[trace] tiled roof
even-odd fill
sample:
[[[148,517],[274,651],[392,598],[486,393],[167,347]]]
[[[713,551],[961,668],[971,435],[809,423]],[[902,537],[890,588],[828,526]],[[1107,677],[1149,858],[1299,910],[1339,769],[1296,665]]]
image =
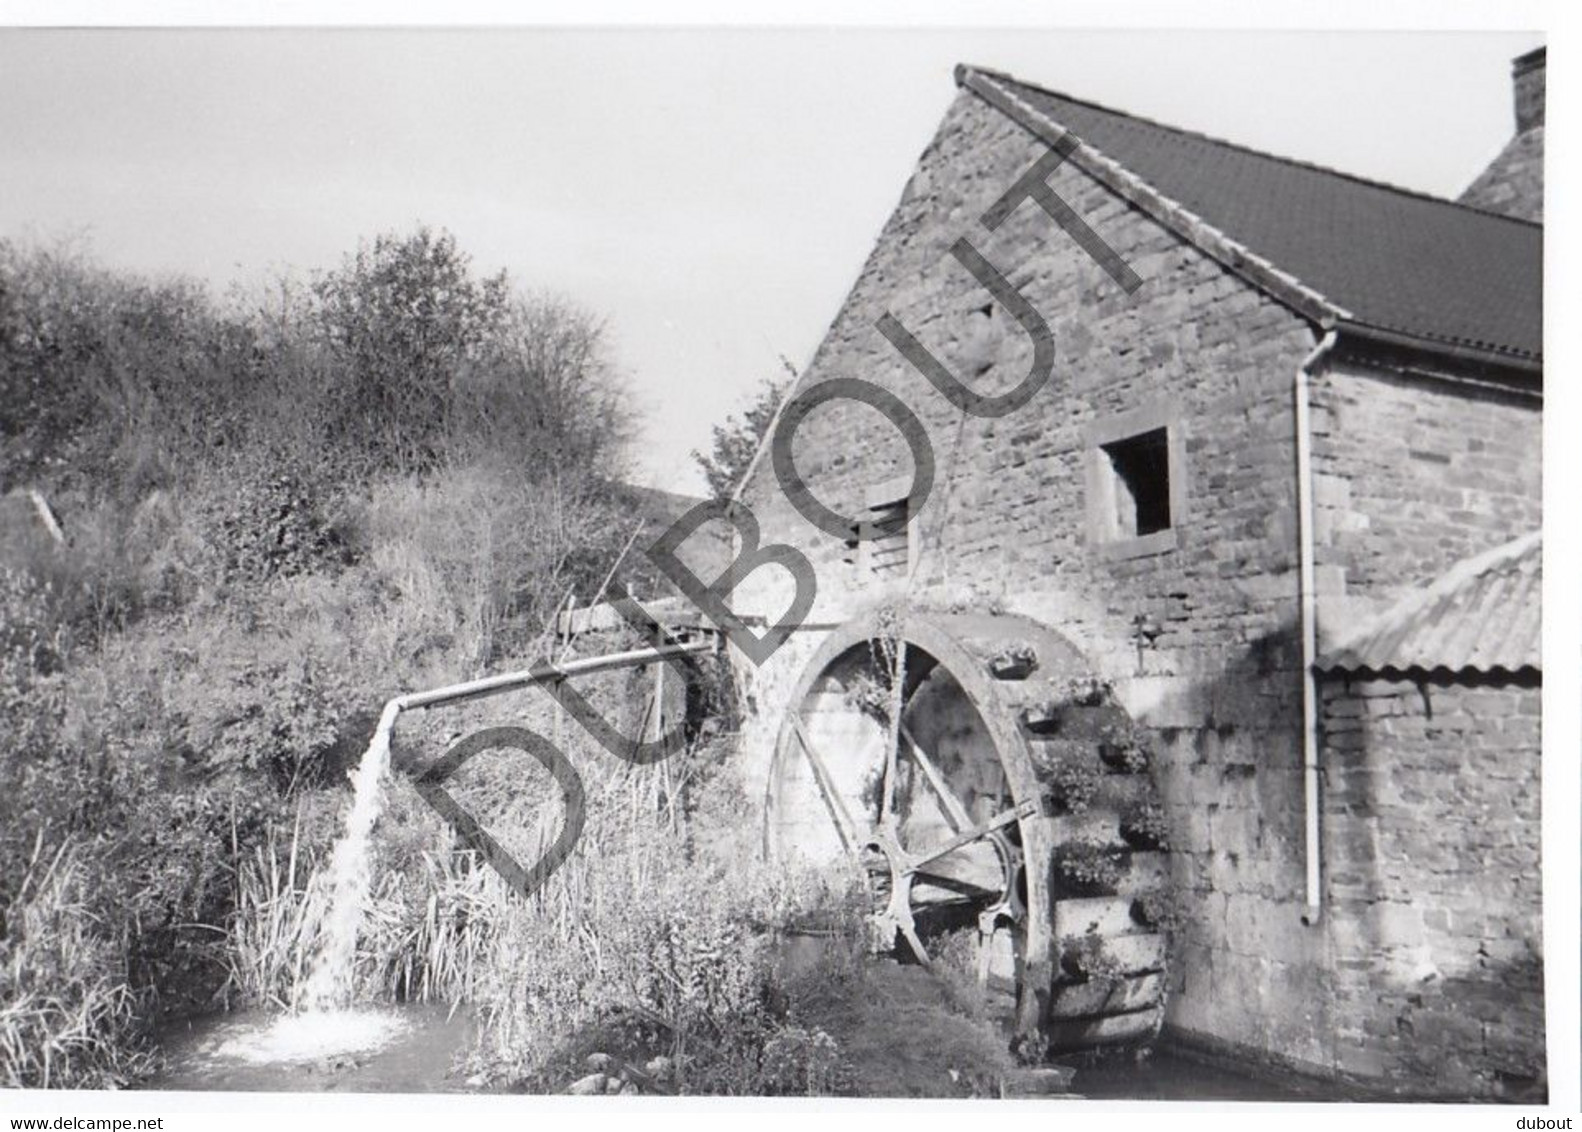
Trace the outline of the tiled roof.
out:
[[[999,73],[962,68],[997,85],[1016,100],[1080,140],[1348,314],[1353,322],[1421,341],[1466,347],[1529,361],[1542,357],[1542,226],[1257,151],[1055,93]]]
[[[1537,531],[1463,561],[1427,587],[1413,591],[1318,660],[1315,667],[1326,672],[1393,677],[1404,675],[1465,675],[1508,676],[1541,671],[1541,639],[1542,537]]]

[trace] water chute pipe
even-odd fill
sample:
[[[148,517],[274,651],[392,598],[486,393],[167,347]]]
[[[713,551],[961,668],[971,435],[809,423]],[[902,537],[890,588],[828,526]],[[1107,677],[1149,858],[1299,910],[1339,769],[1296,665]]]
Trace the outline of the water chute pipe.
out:
[[[1318,730],[1318,689],[1315,669],[1317,645],[1316,586],[1310,421],[1310,375],[1336,342],[1336,332],[1330,329],[1302,362],[1296,373],[1294,394],[1297,472],[1302,701],[1302,731],[1304,814],[1305,903],[1302,923],[1316,925],[1322,914],[1321,844],[1320,835],[1320,750]]]
[[[575,676],[660,662],[670,658],[712,652],[717,647],[714,640],[705,638],[694,641],[653,647],[558,663],[544,662],[530,668],[395,697],[386,704],[383,713],[393,722],[394,716],[405,710],[423,709],[501,694],[520,688],[555,682]]]

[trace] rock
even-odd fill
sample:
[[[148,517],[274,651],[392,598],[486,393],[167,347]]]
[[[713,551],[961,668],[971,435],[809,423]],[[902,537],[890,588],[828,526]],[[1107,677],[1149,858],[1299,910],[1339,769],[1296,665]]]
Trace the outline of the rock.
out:
[[[628,1081],[623,1081],[618,1091],[619,1095],[640,1095],[640,1090],[635,1083]]]
[[[476,1074],[465,1079],[465,1085],[471,1088],[482,1088],[486,1082],[484,1075],[480,1074]]]
[[[354,1057],[346,1054],[335,1054],[319,1058],[308,1067],[310,1072],[325,1074],[333,1074],[357,1068],[362,1064]]]
[[[614,1076],[607,1077],[604,1092],[611,1095],[621,1092],[626,1083],[622,1078]]]
[[[655,1057],[645,1065],[645,1072],[651,1077],[658,1081],[669,1081],[673,1072],[673,1068],[670,1058],[661,1055]]]
[[[595,1072],[578,1079],[569,1086],[565,1092],[569,1095],[593,1095],[602,1094],[606,1091],[607,1075],[601,1072]]]
[[[589,1070],[608,1074],[616,1069],[615,1059],[603,1052],[593,1052],[586,1057],[585,1064]]]
[[[1048,1096],[1066,1094],[1077,1072],[1073,1068],[1055,1065],[1035,1068],[1024,1068],[1013,1070],[1002,1079],[1001,1098]]]

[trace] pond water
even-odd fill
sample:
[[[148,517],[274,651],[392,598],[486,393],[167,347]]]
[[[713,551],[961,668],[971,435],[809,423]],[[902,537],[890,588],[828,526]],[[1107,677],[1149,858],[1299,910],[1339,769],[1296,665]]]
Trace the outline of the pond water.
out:
[[[1141,1060],[1118,1056],[1079,1066],[1071,1090],[1087,1100],[1138,1100],[1272,1102],[1319,1102],[1345,1099],[1325,1082],[1310,1082],[1291,1076],[1275,1078],[1266,1073],[1219,1063],[1209,1064],[1164,1046],[1155,1049]]]
[[[161,1033],[166,1066],[146,1087],[171,1091],[440,1092],[469,1090],[459,1063],[472,1044],[475,1021],[470,1013],[439,1006],[402,1006],[291,1016],[261,1011],[246,1011],[181,1022]]]
[[[408,1092],[471,1092],[461,1062],[474,1041],[476,1021],[470,1012],[438,1006],[393,1006],[317,1015],[287,1016],[261,1011],[244,1011],[178,1023],[161,1035],[167,1065],[147,1088],[177,1091]],[[1119,1056],[1079,1065],[1071,1091],[1086,1099],[1270,1102],[1340,1100],[1332,1090],[1292,1078],[1281,1079],[1221,1064],[1209,1065],[1164,1047],[1139,1060]]]

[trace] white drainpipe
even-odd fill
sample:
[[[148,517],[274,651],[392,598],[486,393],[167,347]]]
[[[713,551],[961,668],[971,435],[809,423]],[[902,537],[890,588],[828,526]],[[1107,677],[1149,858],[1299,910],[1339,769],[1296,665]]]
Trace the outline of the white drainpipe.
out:
[[[1314,553],[1311,433],[1310,429],[1309,382],[1313,370],[1335,344],[1336,332],[1330,329],[1300,365],[1295,378],[1295,422],[1297,455],[1302,691],[1302,736],[1304,783],[1306,900],[1302,923],[1316,925],[1322,914],[1321,848],[1320,839],[1320,752],[1318,730],[1318,687],[1314,667],[1317,652],[1316,589]]]

